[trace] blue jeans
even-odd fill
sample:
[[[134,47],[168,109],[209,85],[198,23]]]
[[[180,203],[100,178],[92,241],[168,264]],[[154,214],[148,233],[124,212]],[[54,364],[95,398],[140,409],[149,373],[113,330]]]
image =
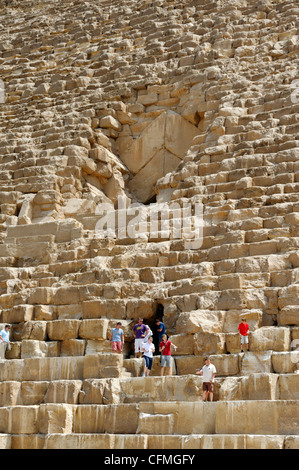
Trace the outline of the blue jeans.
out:
[[[147,357],[149,356],[144,355],[145,362],[145,366],[149,369],[147,370],[151,370],[153,361],[153,358],[151,357]]]

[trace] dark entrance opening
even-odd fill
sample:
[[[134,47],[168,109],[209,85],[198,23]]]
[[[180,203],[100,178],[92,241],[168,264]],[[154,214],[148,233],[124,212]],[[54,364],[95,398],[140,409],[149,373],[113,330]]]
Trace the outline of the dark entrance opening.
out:
[[[159,320],[163,323],[164,311],[164,307],[161,303],[157,303],[157,305],[153,321],[149,323],[149,325],[153,333],[153,342],[155,346],[155,355],[159,355],[159,334],[157,330],[157,328],[156,321]]]

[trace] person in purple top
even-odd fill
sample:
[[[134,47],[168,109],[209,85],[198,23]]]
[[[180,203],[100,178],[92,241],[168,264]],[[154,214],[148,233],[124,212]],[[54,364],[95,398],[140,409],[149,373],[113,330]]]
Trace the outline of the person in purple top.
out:
[[[143,319],[139,317],[138,323],[134,326],[132,330],[134,338],[135,338],[135,357],[137,358],[142,356],[142,347],[148,328],[147,326],[143,324]]]

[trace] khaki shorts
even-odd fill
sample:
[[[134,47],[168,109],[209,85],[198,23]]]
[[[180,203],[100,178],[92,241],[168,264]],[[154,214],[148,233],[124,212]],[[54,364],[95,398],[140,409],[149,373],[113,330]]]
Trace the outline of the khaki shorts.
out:
[[[241,344],[248,344],[248,335],[245,336],[241,335]]]

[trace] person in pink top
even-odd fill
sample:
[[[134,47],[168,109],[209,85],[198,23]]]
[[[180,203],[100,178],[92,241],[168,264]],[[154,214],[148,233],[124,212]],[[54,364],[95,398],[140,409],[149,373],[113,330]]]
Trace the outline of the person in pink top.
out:
[[[245,319],[243,318],[241,321],[241,322],[238,327],[239,333],[240,333],[241,345],[241,352],[245,352],[243,350],[243,347],[244,343],[248,352],[249,350],[249,342],[248,337],[249,325],[247,324]]]

